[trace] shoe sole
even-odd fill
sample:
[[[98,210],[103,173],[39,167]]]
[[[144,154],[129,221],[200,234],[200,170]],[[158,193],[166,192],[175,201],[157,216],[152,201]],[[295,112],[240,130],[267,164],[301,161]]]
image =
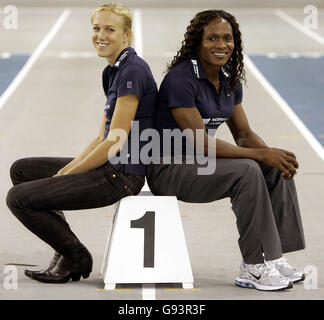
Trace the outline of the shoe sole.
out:
[[[69,277],[63,278],[59,281],[56,279],[52,279],[37,277],[37,274],[35,278],[32,274],[30,275],[25,273],[26,276],[34,280],[44,283],[66,283],[70,281],[71,280],[75,282],[80,280],[81,278],[81,274],[75,274],[71,273]],[[83,274],[82,273],[82,278],[86,279],[87,278],[88,278],[91,272]]]
[[[297,278],[291,279],[289,280],[294,283],[300,282],[305,280],[305,274],[302,274],[301,278]]]
[[[37,278],[35,277],[33,278],[32,279],[42,283],[56,284],[60,284],[67,283],[71,278],[72,277],[64,278],[61,280],[60,281],[56,279]]]
[[[235,281],[235,285],[243,288],[256,289],[262,291],[279,291],[292,288],[293,287],[293,283],[291,282],[289,282],[289,284],[285,286],[264,286],[257,283],[253,281],[246,279],[237,278]]]
[[[37,275],[39,274],[24,272],[24,275],[29,278],[34,280],[38,280],[34,278],[34,275],[38,276]]]
[[[65,279],[61,281],[54,280],[50,280],[36,277],[39,275],[35,275],[31,274],[30,275],[25,273],[25,277],[26,276],[31,279],[34,280],[44,283],[65,283],[69,281],[71,279],[65,280]]]
[[[24,275],[29,278],[32,278],[32,274],[31,274],[24,272]]]

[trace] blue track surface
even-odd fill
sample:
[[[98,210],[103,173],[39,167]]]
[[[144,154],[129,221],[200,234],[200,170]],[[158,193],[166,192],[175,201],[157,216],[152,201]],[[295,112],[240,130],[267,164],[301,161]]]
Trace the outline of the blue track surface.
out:
[[[10,84],[15,77],[26,62],[30,56],[31,55],[23,54],[15,54],[13,55],[12,55],[8,58],[0,58],[0,95],[3,95],[2,94]]]
[[[250,55],[252,60],[258,68],[282,97],[291,107],[293,110],[322,145],[324,147],[324,57],[316,58],[302,58],[280,57],[271,59],[265,56]]]

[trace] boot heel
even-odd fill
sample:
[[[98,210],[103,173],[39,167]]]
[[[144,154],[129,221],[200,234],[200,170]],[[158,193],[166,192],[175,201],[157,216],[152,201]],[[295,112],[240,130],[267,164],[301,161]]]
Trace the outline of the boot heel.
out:
[[[72,281],[79,281],[81,277],[81,274],[72,274]]]

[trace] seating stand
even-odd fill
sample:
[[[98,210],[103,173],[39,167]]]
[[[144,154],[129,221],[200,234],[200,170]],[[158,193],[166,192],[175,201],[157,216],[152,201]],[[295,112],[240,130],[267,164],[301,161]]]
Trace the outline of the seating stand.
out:
[[[112,223],[111,223],[106,245],[104,257],[101,270],[103,279],[105,284],[105,289],[110,290],[115,289],[116,284],[135,283],[182,283],[183,288],[193,288],[193,276],[184,234],[177,198],[173,196],[154,196],[148,191],[143,191],[137,196],[129,196],[122,199],[116,204],[116,208]]]

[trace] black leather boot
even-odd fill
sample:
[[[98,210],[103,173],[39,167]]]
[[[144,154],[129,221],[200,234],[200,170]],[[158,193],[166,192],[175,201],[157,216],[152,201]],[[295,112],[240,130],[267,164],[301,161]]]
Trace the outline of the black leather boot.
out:
[[[46,272],[37,274],[33,274],[32,280],[33,279],[43,282],[52,283],[63,283],[68,281],[71,279],[78,280],[82,277],[87,279],[92,270],[92,258],[90,253],[82,244],[73,232],[63,216],[52,211],[31,211],[27,214],[22,210],[17,210],[13,211],[17,218],[33,233],[62,255],[55,268]]]
[[[61,254],[57,252],[55,252],[53,257],[48,267],[44,269],[35,271],[26,269],[24,273],[26,276],[33,279],[34,275],[44,274],[45,273],[53,269],[54,269],[58,262],[61,257]]]
[[[83,245],[79,249],[68,256],[61,256],[56,266],[52,269],[38,274],[34,273],[32,279],[45,283],[65,283],[72,279],[72,281],[79,281],[81,277],[88,278],[92,270],[93,261],[90,253]]]
[[[57,264],[61,256],[61,254],[56,251],[55,251],[54,255],[48,267],[41,270],[39,270],[35,271],[26,269],[24,273],[27,277],[32,278],[33,278],[34,275],[38,275],[44,273],[45,273],[53,269]],[[58,215],[64,220],[66,221],[63,211],[59,210],[53,210],[53,214],[54,213]]]

